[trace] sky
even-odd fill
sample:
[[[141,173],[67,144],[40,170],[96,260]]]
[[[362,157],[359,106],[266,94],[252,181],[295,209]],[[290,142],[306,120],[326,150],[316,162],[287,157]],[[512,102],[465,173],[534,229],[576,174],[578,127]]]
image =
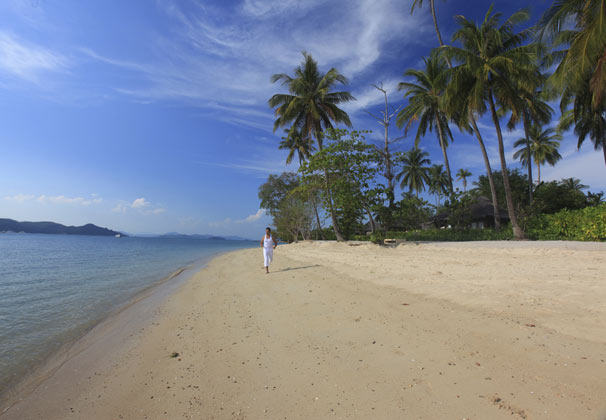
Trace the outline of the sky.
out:
[[[284,164],[286,153],[277,149],[282,132],[273,133],[273,114],[266,101],[283,88],[270,82],[272,73],[291,73],[302,60],[301,51],[310,52],[324,72],[334,66],[351,81],[347,87],[358,100],[344,106],[357,130],[374,130],[367,141],[381,141],[381,128],[365,111],[380,112],[382,97],[371,85],[382,82],[394,107],[406,102],[396,88],[406,69],[419,67],[437,41],[427,3],[410,15],[410,0],[130,0],[79,1],[75,0],[1,0],[0,9],[0,216],[21,220],[50,220],[70,225],[91,223],[134,234],[175,232],[237,235],[255,239],[272,220],[259,209],[258,186],[272,173],[298,169]],[[541,170],[544,180],[577,177],[595,191],[606,190],[605,169],[601,151],[595,152],[589,141],[579,150],[573,133],[566,133],[561,145],[562,162]],[[491,2],[475,0],[436,2],[438,22],[447,43],[456,29],[453,17],[459,14],[480,21]],[[474,179],[486,171],[475,139],[453,128],[454,144],[448,149],[453,173],[463,167],[471,171]],[[530,5],[533,23],[550,4],[549,0],[522,1],[495,1],[495,10],[508,14]],[[499,168],[495,131],[487,116],[479,121],[494,169]],[[429,133],[420,143],[436,163],[443,163],[435,134]],[[512,145],[523,133],[518,129],[505,133],[506,151],[511,168],[519,166],[512,160]],[[394,145],[394,150],[410,150],[415,136],[411,133]],[[392,126],[394,138],[404,133]]]

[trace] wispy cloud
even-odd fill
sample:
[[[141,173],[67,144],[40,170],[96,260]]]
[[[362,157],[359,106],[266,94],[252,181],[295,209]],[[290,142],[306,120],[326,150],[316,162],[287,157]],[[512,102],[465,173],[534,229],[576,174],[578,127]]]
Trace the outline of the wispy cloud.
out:
[[[24,41],[6,32],[0,32],[0,71],[11,76],[26,80],[32,82],[38,82],[42,74],[48,72],[56,72],[66,69],[68,65],[68,60],[62,55],[51,50],[35,44]]]
[[[423,32],[429,29],[428,19],[423,13],[412,18],[399,0],[364,0],[359,2],[316,0],[302,2],[291,0],[280,2],[265,0],[246,0],[237,5],[219,8],[197,2],[165,0],[157,3],[172,23],[171,37],[157,37],[152,43],[154,61],[134,61],[87,49],[81,51],[89,57],[102,63],[139,74],[139,85],[114,86],[116,92],[146,101],[184,101],[211,110],[216,110],[223,121],[263,129],[271,126],[271,113],[265,101],[280,87],[270,85],[269,76],[277,72],[291,72],[301,59],[300,51],[307,50],[317,59],[323,68],[335,66],[358,84],[361,75],[370,70],[379,60],[386,44],[397,39],[402,43],[417,44]],[[361,108],[373,101],[362,98]]]
[[[95,204],[100,204],[104,200],[96,195],[91,195],[91,198],[77,197],[70,197],[62,195],[53,196],[43,195],[36,196],[31,194],[17,194],[12,196],[5,196],[4,199],[10,201],[21,203],[32,201],[43,204],[57,204],[74,205],[89,206]]]
[[[132,202],[122,201],[118,203],[113,207],[111,211],[115,213],[121,213],[123,214],[129,211],[134,210],[142,214],[151,215],[156,215],[161,214],[166,212],[166,209],[160,206],[154,205],[144,197],[134,199]]]
[[[209,227],[216,228],[223,228],[234,224],[238,225],[252,223],[257,221],[261,219],[266,214],[264,209],[260,209],[255,213],[251,214],[241,219],[226,218],[221,221],[213,222],[208,223]]]

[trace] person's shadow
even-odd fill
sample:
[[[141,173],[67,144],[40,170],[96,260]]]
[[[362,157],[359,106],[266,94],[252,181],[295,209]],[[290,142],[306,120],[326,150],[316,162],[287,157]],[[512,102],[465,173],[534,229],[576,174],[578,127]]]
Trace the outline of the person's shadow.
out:
[[[298,267],[288,267],[280,270],[272,271],[275,273],[279,272],[283,272],[295,270],[305,269],[317,267],[320,267],[320,265],[316,264],[315,265],[311,265]]]

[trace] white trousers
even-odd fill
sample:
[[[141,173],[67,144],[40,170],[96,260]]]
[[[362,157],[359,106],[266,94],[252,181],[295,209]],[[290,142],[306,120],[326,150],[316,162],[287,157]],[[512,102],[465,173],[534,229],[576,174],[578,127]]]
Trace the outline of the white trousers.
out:
[[[264,261],[264,266],[267,267],[269,266],[272,261],[273,257],[273,248],[269,247],[271,248],[265,248],[263,249]]]

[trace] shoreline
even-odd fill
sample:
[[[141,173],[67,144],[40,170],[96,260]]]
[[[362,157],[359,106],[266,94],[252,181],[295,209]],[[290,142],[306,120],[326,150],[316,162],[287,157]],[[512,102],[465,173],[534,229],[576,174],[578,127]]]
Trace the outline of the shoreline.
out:
[[[161,303],[146,306],[154,315],[146,327],[124,337],[117,346],[92,341],[87,349],[93,353],[110,348],[97,363],[73,370],[73,360],[13,408],[1,415],[0,419],[141,418],[464,418],[601,418],[606,412],[602,397],[606,391],[606,336],[596,335],[595,322],[606,326],[606,308],[600,303],[606,287],[599,275],[606,267],[606,256],[601,245],[597,250],[579,249],[573,243],[516,245],[497,243],[436,246],[408,244],[391,249],[370,245],[310,242],[278,247],[270,275],[262,273],[260,252],[253,248],[221,253],[192,275]],[[570,334],[567,318],[572,315],[580,327]],[[537,267],[525,265],[532,260]],[[569,271],[562,271],[566,261]]]
[[[136,322],[130,329],[144,328],[151,323],[151,319],[146,321],[140,318],[145,311],[143,306],[153,301],[156,308],[172,294],[190,278],[203,268],[210,261],[217,256],[230,251],[220,251],[210,255],[199,258],[184,266],[179,267],[170,274],[155,281],[136,293],[123,304],[113,309],[105,315],[93,321],[52,352],[42,359],[34,363],[29,372],[21,378],[7,383],[6,389],[0,391],[0,417],[21,399],[32,393],[66,363],[98,341],[98,337],[110,334],[118,327],[121,322],[129,323]]]

